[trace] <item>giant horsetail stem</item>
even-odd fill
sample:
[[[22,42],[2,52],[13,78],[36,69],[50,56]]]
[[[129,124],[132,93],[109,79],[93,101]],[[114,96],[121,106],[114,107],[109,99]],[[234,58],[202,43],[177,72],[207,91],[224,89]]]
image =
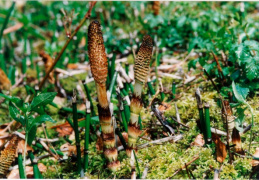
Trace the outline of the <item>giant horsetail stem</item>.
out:
[[[149,70],[150,61],[152,56],[153,45],[153,41],[151,37],[147,35],[143,37],[143,41],[140,47],[136,57],[135,64],[134,76],[135,78],[135,84],[133,96],[131,100],[130,109],[131,113],[130,116],[130,120],[128,128],[128,133],[129,137],[128,142],[128,146],[126,152],[128,156],[132,156],[131,155],[132,148],[136,150],[136,143],[137,139],[141,133],[140,127],[138,123],[139,117],[140,112],[143,106],[141,95],[144,83],[146,82],[147,77]]]
[[[95,81],[98,99],[99,104],[98,105],[98,112],[101,126],[102,130],[102,135],[104,147],[104,155],[108,162],[107,166],[110,170],[115,171],[120,167],[120,163],[117,159],[118,154],[117,150],[115,146],[115,138],[111,115],[109,107],[109,104],[106,91],[106,83],[108,71],[108,63],[105,51],[105,48],[101,28],[101,26],[99,22],[95,20],[89,25],[88,34],[88,51],[90,63],[91,71]]]

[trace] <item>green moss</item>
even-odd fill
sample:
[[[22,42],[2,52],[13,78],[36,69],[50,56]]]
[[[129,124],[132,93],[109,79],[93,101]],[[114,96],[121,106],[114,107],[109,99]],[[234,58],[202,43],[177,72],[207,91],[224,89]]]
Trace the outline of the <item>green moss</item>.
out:
[[[130,54],[127,58],[127,62],[130,64],[134,64],[134,58],[133,54]]]
[[[84,80],[86,78],[87,74],[88,73],[81,73],[83,74],[79,74],[69,77],[65,78],[60,80],[60,82],[62,86],[68,94],[72,94],[73,93],[73,89],[77,87],[76,86],[80,83],[77,81],[82,80]],[[83,85],[82,88],[83,90]]]

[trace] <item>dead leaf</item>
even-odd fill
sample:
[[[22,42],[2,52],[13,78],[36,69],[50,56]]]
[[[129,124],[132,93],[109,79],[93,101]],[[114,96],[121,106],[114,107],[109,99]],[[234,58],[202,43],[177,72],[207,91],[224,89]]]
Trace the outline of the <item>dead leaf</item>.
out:
[[[157,108],[162,112],[163,112],[167,110],[171,109],[171,105],[165,102],[161,102],[163,103]]]
[[[242,145],[241,140],[241,138],[239,132],[235,127],[232,132],[232,143],[236,145],[234,148],[236,153],[243,155],[245,155],[244,150],[242,148],[241,143]]]
[[[70,69],[78,69],[78,65],[77,64],[73,64],[71,63],[67,65],[67,68]]]
[[[126,143],[128,142],[128,133],[124,132],[123,131],[122,135]],[[117,142],[118,145],[116,146],[121,146],[122,144],[118,136],[117,140],[118,138],[118,144]]]
[[[16,31],[23,27],[23,23],[18,22],[18,23],[13,26],[9,27],[5,29],[4,30],[3,34],[5,35],[12,32]]]
[[[48,72],[48,71],[51,67],[54,62],[52,58],[50,57],[52,56],[50,56],[43,51],[42,50],[39,54],[42,58],[42,59],[44,62],[45,67],[45,71]],[[54,84],[55,80],[54,77],[54,73],[52,70],[49,75],[48,79],[50,83]]]
[[[20,179],[19,170],[20,169],[14,169],[7,175],[7,179]],[[26,166],[26,174],[27,178],[34,178],[33,167],[31,166]],[[39,163],[38,166],[40,172],[42,173],[46,172],[47,169],[45,165],[41,163]]]
[[[68,143],[64,143],[66,144],[63,144],[60,148],[61,151],[64,152],[68,152],[68,156],[72,156],[73,154],[76,155],[77,155],[77,150],[75,145],[71,145]],[[84,152],[84,148],[81,148],[81,154],[83,155]]]
[[[221,163],[223,163],[223,162],[225,159],[227,155],[226,146],[220,139],[219,136],[213,133],[212,134],[212,139],[216,145],[216,151],[217,161]]]
[[[97,142],[96,143],[96,147],[97,151],[102,151],[103,149],[103,140],[101,136],[98,136]]]
[[[201,147],[204,146],[205,142],[202,134],[198,134],[200,135],[197,135],[194,141],[194,142],[191,143],[191,146],[197,146]]]
[[[71,124],[67,124],[56,128],[56,130],[59,134],[60,137],[63,137],[67,135],[71,135],[73,131],[73,128],[69,125]]]
[[[84,35],[80,42],[78,47],[80,48],[84,48],[86,44],[86,39]]]
[[[0,89],[3,90],[10,90],[11,84],[10,80],[9,80],[4,71],[0,68]]]
[[[18,150],[21,149],[22,149],[22,155],[24,152],[25,144],[25,140],[21,139],[18,141],[18,147],[17,145],[16,153],[15,157],[18,157]],[[26,150],[27,152],[31,150],[33,152],[34,151],[32,147],[31,147],[27,144]]]
[[[252,166],[258,166],[259,164],[259,160],[255,160],[253,159],[251,163],[252,163]],[[256,150],[254,154],[252,155],[255,157],[259,158],[259,148],[256,148]]]
[[[56,129],[56,130],[59,134],[60,137],[63,137],[67,135],[72,135],[73,133],[73,129],[69,123],[67,122],[62,124],[61,124],[51,127],[51,129],[57,128]],[[82,119],[78,119],[78,122],[85,120],[85,118],[80,118]]]

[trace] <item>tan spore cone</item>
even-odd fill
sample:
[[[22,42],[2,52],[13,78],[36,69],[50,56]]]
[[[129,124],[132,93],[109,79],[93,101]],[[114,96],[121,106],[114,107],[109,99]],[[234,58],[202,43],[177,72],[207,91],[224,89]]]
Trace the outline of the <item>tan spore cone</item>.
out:
[[[140,47],[135,61],[135,65],[134,76],[135,80],[140,82],[143,84],[146,82],[147,76],[149,70],[149,66],[152,54],[153,46],[153,42],[152,38],[148,35],[145,35],[143,39],[143,41]]]
[[[131,100],[130,109],[131,113],[130,116],[130,121],[128,127],[128,145],[126,151],[127,155],[130,157],[132,153],[132,149],[137,150],[136,145],[137,138],[138,138],[141,133],[140,127],[138,123],[138,120],[140,112],[143,106],[143,103],[141,97],[142,90],[147,78],[149,71],[150,59],[151,61],[153,46],[153,42],[152,38],[148,35],[144,36],[143,40],[136,57],[134,71],[135,84],[133,96]]]
[[[109,104],[106,91],[106,83],[108,71],[108,63],[105,51],[104,43],[100,24],[98,21],[94,21],[89,25],[88,34],[88,55],[89,55],[91,71],[95,81],[97,93],[98,101],[99,102],[98,107],[98,111],[102,132],[103,145],[104,155],[108,162],[107,166],[110,170],[115,171],[120,167],[120,163],[117,159],[118,154],[117,150],[115,146],[115,140],[114,131],[112,123],[111,112],[110,114]]]

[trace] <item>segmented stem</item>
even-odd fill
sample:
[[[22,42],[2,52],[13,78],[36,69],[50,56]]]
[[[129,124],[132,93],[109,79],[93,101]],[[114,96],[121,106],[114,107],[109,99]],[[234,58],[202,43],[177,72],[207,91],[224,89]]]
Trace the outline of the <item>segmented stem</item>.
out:
[[[110,170],[115,171],[120,167],[120,163],[117,159],[118,154],[117,150],[115,146],[115,140],[114,129],[112,123],[111,112],[110,114],[109,104],[106,91],[106,83],[108,71],[108,63],[105,51],[105,48],[101,28],[99,21],[94,21],[89,25],[88,36],[88,51],[90,62],[91,71],[93,75],[95,81],[97,93],[98,101],[99,102],[98,107],[99,118],[102,130],[102,135],[104,147],[104,155],[108,162],[107,165]]]
[[[132,149],[136,149],[136,143],[137,139],[141,133],[140,127],[138,123],[139,115],[143,105],[141,97],[141,94],[143,86],[146,81],[149,70],[149,66],[152,54],[153,45],[153,41],[151,37],[147,34],[143,39],[143,41],[140,47],[136,57],[135,64],[135,69],[134,74],[135,80],[135,84],[133,96],[131,100],[130,109],[131,112],[130,117],[130,121],[128,127],[128,145],[126,151],[127,154],[130,158]]]

